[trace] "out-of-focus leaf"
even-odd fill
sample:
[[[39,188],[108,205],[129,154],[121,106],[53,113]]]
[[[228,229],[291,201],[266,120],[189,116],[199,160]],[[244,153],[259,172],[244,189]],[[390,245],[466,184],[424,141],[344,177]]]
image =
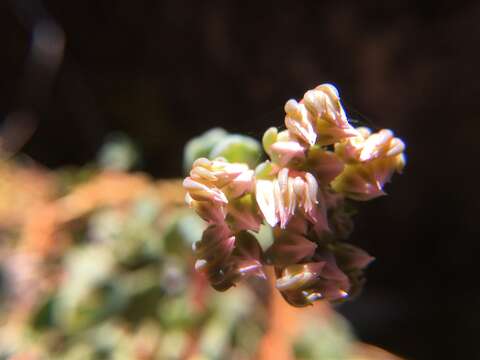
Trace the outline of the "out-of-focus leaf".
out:
[[[167,329],[176,328],[190,328],[194,323],[197,319],[188,301],[185,297],[178,296],[170,298],[170,301],[164,301],[159,305],[157,310],[159,318],[163,328]]]
[[[110,135],[106,142],[102,147],[99,152],[97,161],[100,167],[108,170],[125,171],[129,170],[136,165],[139,160],[139,154],[136,147],[129,137],[121,133],[115,133]]]
[[[64,195],[73,189],[74,187],[87,182],[91,179],[97,174],[98,170],[94,166],[88,165],[81,168],[70,166],[64,167],[58,171],[57,175],[57,179],[59,187],[58,191],[60,195]]]
[[[69,254],[65,260],[66,272],[64,282],[58,293],[57,300],[54,308],[55,322],[59,324],[66,329],[73,331],[86,326],[95,321],[95,317],[99,315],[97,307],[105,306],[105,302],[116,300],[117,295],[112,299],[113,295],[110,293],[116,289],[104,285],[114,270],[114,259],[110,251],[104,246],[87,245],[76,249]]]
[[[195,160],[201,157],[206,157],[208,158],[212,150],[216,144],[220,142],[223,138],[227,136],[228,134],[224,129],[220,128],[214,128],[199,136],[192,139],[186,144],[184,148],[183,163],[183,168],[185,174],[189,172],[192,165]]]
[[[222,157],[226,159],[230,162],[247,163],[252,170],[261,162],[263,154],[261,144],[253,138],[242,135],[228,135],[214,146],[209,155],[210,160],[218,157]]]
[[[308,323],[294,342],[294,351],[296,359],[307,360],[325,359],[334,360],[344,360],[349,358],[352,343],[354,339],[350,328],[348,324],[340,315],[332,314],[332,318],[327,321],[324,319],[320,319]]]
[[[44,304],[42,304],[38,310],[34,315],[32,319],[32,324],[33,328],[37,330],[41,330],[53,327],[55,325],[54,314],[55,298],[52,296],[46,300]]]
[[[244,287],[236,287],[227,292],[221,293],[214,297],[211,304],[216,310],[215,314],[208,320],[203,329],[199,344],[200,348],[199,350],[200,354],[211,360],[223,359],[231,346],[230,342],[236,327],[242,319],[247,318],[252,309],[253,301],[252,294]]]
[[[165,231],[164,239],[166,250],[171,253],[185,254],[186,250],[190,251],[193,244],[197,241],[201,239],[203,231],[205,228],[205,223],[197,216],[190,211],[186,211],[174,218]]]

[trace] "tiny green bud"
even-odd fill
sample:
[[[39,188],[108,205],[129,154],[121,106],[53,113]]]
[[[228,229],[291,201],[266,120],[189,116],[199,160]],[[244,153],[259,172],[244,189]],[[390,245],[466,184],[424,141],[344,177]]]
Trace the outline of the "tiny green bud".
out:
[[[272,145],[276,142],[278,134],[278,129],[275,127],[270,127],[270,128],[266,130],[263,136],[262,141],[263,146],[266,153],[270,155],[270,149]]]
[[[273,164],[268,160],[261,163],[256,167],[255,172],[255,177],[257,180],[266,179],[272,179],[274,176],[275,172],[275,168]]]

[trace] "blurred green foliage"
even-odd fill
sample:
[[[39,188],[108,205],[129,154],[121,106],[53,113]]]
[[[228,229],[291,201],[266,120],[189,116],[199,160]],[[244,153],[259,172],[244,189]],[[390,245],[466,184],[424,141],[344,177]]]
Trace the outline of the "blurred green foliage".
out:
[[[187,173],[191,168],[194,161],[201,157],[212,159],[219,157],[223,157],[230,162],[234,162],[247,163],[251,169],[261,162],[263,158],[261,145],[258,141],[251,137],[235,134],[230,134],[221,128],[214,128],[197,137],[194,138],[187,143],[184,150],[184,172]]]

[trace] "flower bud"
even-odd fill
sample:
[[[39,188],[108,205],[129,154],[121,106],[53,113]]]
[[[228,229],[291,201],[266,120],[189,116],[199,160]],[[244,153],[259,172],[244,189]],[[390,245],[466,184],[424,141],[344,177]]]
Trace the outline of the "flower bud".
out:
[[[404,150],[405,146],[402,140],[398,138],[395,138],[392,131],[387,129],[383,129],[376,133],[371,133],[370,129],[363,127],[361,128],[357,128],[359,135],[355,137],[348,138],[335,145],[335,152],[347,162],[365,162],[380,158],[392,157],[401,154]]]
[[[189,196],[193,199],[200,201],[209,201],[217,203],[221,203],[225,204],[229,202],[228,201],[224,193],[219,189],[215,187],[210,187],[207,185],[195,180],[191,177],[187,177],[183,182],[183,186],[188,192]]]
[[[198,259],[205,260],[208,264],[210,266],[214,265],[220,262],[224,259],[228,257],[233,250],[235,243],[235,238],[226,225],[220,224],[212,224],[204,232],[200,241],[194,243],[194,251]]]
[[[253,171],[249,169],[247,165],[236,163],[229,163],[221,158],[211,161],[205,158],[200,158],[195,161],[189,177],[184,180],[183,185],[192,199],[199,201],[208,201],[216,203],[220,205],[228,203],[227,196],[233,198],[239,197],[252,189],[253,183]]]
[[[311,114],[309,113],[304,104],[297,103],[295,100],[291,99],[285,104],[285,108],[286,115],[285,120],[285,124],[290,133],[296,138],[300,140],[304,143],[311,146],[315,144],[317,137],[313,124],[314,120]]]
[[[379,158],[365,163],[353,164],[347,165],[344,170],[332,183],[332,187],[335,191],[339,192],[352,199],[360,201],[365,201],[373,199],[377,197],[385,195],[383,188],[384,184],[389,181],[395,171],[400,172],[405,163],[403,153],[393,157]]]
[[[185,201],[189,207],[195,210],[200,217],[204,220],[209,223],[222,223],[225,219],[226,215],[224,206],[217,206],[214,202],[204,201],[197,201],[192,198],[188,192],[185,197]]]
[[[303,99],[305,106],[314,120],[314,128],[317,135],[317,139],[316,143],[320,145],[328,145],[349,137],[358,135],[357,131],[349,124],[344,110],[340,102],[337,89],[332,84],[323,84],[314,89],[306,92]]]
[[[230,256],[224,257],[220,263],[210,268],[209,275],[210,282],[214,288],[220,291],[224,291],[233,286],[242,279],[252,276],[256,276],[263,279],[266,278],[263,268],[262,261],[262,250],[257,241],[253,236],[247,232],[240,232],[235,236],[236,240],[236,244]]]
[[[342,106],[341,107],[338,91],[332,84],[322,84],[314,89],[307,91],[304,95],[303,100],[306,107],[314,117],[323,119],[339,127],[342,127],[348,124],[346,116]]]
[[[315,210],[318,203],[318,183],[314,176],[310,173],[291,170],[284,168],[278,172],[277,178],[270,180],[257,180],[255,190],[257,203],[268,224],[273,227],[280,221],[281,228],[285,228],[290,218],[294,215],[297,208],[302,210],[305,215],[309,217],[312,222],[316,222],[316,214]]]
[[[276,288],[281,291],[296,290],[307,287],[313,283],[321,273],[322,270],[326,264],[326,262],[318,262],[314,263],[310,263],[294,265],[288,267],[283,270],[281,276],[276,281]]]
[[[275,127],[270,127],[270,128],[266,130],[263,136],[262,140],[262,144],[265,151],[270,157],[271,155],[271,146],[277,141],[278,133],[278,129]]]
[[[336,301],[341,300],[349,296],[350,285],[350,281],[348,277],[337,265],[334,257],[332,253],[325,253],[321,256],[316,256],[317,261],[301,264],[288,266],[284,268],[277,268],[277,287],[288,302],[296,306],[304,306],[309,305],[313,302],[321,299],[325,299],[329,301]]]

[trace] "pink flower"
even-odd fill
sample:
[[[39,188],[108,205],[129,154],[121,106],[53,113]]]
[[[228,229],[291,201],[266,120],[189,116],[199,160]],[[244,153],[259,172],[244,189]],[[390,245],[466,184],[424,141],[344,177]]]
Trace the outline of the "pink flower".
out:
[[[366,201],[384,195],[383,187],[390,179],[394,172],[401,172],[405,164],[405,159],[403,152],[405,145],[399,138],[395,138],[390,130],[381,130],[373,135],[368,128],[359,128],[359,136],[345,140],[335,146],[335,151],[337,155],[348,163],[345,167],[343,172],[332,181],[332,186],[335,191],[345,194],[346,196],[355,200]]]
[[[200,201],[209,201],[222,204],[222,203],[227,205],[228,201],[224,193],[218,188],[214,186],[210,186],[195,179],[191,177],[187,177],[183,182],[183,186],[188,192],[189,196],[193,199]]]
[[[404,151],[405,146],[402,140],[398,138],[395,138],[392,131],[387,129],[383,129],[376,133],[371,133],[370,129],[363,127],[357,129],[359,135],[345,140],[335,145],[335,150],[337,154],[349,162],[364,162],[373,160],[379,158],[389,157],[398,155]]]
[[[205,158],[200,158],[194,162],[190,175],[183,182],[183,186],[187,191],[186,200],[187,204],[199,213],[202,218],[208,222],[218,223],[224,220],[226,215],[225,207],[231,200],[239,198],[252,191],[254,182],[254,172],[248,168],[247,164],[229,163],[225,160],[220,158],[212,161]]]
[[[343,139],[358,135],[357,131],[349,124],[344,110],[341,104],[337,89],[332,84],[323,84],[312,90],[307,91],[300,103],[292,99],[285,104],[285,124],[292,139],[296,139],[307,146],[320,145],[328,145],[333,144]]]
[[[338,90],[332,84],[323,84],[316,87],[315,89],[307,91],[304,95],[303,100],[306,108],[311,112],[314,117],[323,119],[339,127],[345,127],[349,126],[345,112],[341,105]]]
[[[305,106],[314,120],[314,127],[317,134],[317,144],[324,145],[328,145],[349,137],[358,135],[357,131],[349,124],[344,110],[341,104],[337,89],[332,84],[324,84],[306,92],[303,99]]]
[[[217,205],[215,202],[209,201],[200,201],[194,200],[188,192],[185,197],[185,201],[189,207],[196,211],[197,213],[202,219],[211,224],[217,223],[221,223],[225,220],[226,214],[225,207]]]
[[[329,84],[323,84],[305,93],[302,101],[290,100],[285,104],[285,131],[272,127],[266,131],[262,140],[263,146],[270,159],[261,164],[253,171],[245,164],[228,162],[220,157],[214,160],[202,158],[195,161],[189,176],[183,182],[187,191],[186,202],[209,224],[201,239],[195,245],[196,269],[206,274],[213,288],[224,291],[250,275],[264,278],[263,264],[273,265],[277,276],[276,286],[286,300],[294,306],[306,306],[317,300],[340,301],[357,293],[364,283],[363,270],[374,258],[364,251],[343,242],[353,230],[352,214],[345,199],[369,200],[385,194],[382,188],[395,172],[401,172],[405,163],[403,152],[406,145],[388,129],[373,133],[367,127],[354,128],[349,123],[336,88]],[[264,252],[251,232],[258,232],[263,221],[273,228],[273,242]]]
[[[292,99],[286,102],[284,109],[286,114],[285,120],[285,124],[290,133],[295,137],[307,144],[311,146],[315,144],[317,137],[317,135],[313,126],[314,122],[313,116],[309,113],[304,104],[298,103],[296,100]]]
[[[311,173],[292,170],[283,167],[278,173],[277,177],[271,180],[257,180],[255,190],[257,203],[268,224],[273,227],[280,223],[281,228],[285,228],[290,219],[295,213],[298,208],[314,222],[316,221],[315,210],[318,203],[318,184],[316,179]]]
[[[253,183],[253,171],[249,169],[246,164],[233,163],[229,163],[221,158],[211,161],[205,158],[200,158],[194,162],[189,176],[184,180],[183,185],[193,199],[201,201],[211,201],[224,204],[228,203],[227,196],[234,197],[238,197],[251,190]]]
[[[210,160],[202,158],[195,161],[189,177],[184,180],[183,185],[188,191],[185,198],[187,204],[199,214],[209,225],[204,232],[201,240],[195,243],[194,250],[197,260],[195,264],[196,270],[205,273],[213,287],[219,290],[225,290],[233,285],[243,277],[254,275],[262,276],[261,249],[253,236],[249,234],[244,230],[258,231],[261,221],[256,203],[251,194],[254,181],[254,172],[244,164],[229,163],[222,159]]]

